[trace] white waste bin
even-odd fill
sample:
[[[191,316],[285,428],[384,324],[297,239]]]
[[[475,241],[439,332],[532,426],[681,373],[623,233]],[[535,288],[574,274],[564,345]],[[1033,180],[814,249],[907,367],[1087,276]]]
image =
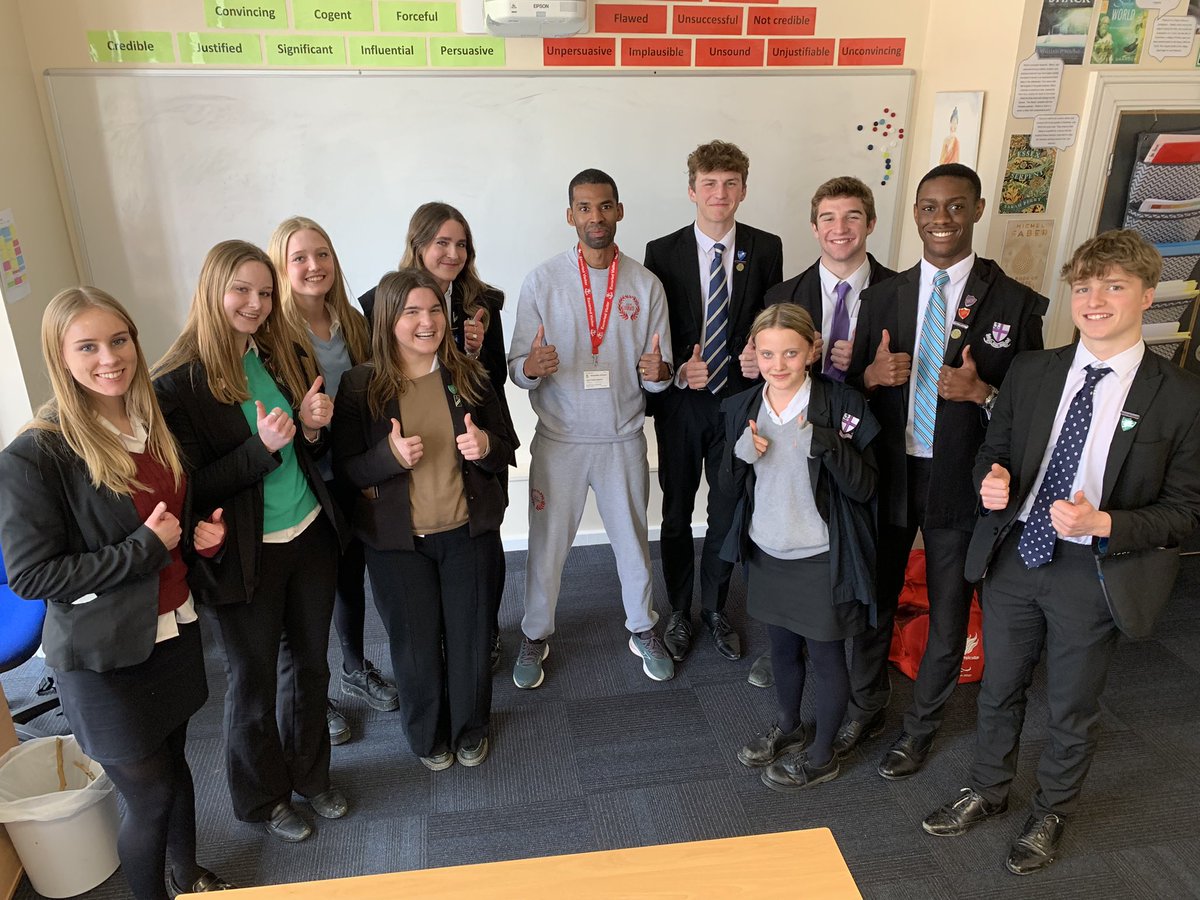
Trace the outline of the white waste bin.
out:
[[[0,823],[4,824],[35,891],[47,898],[67,898],[83,893],[105,881],[118,867],[117,840],[119,817],[113,784],[100,765],[84,754],[73,736],[34,739],[13,747],[0,757]]]

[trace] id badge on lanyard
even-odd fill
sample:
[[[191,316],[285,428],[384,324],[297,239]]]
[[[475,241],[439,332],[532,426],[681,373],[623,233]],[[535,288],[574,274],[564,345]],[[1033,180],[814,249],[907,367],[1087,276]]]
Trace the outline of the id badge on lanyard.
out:
[[[592,366],[584,371],[583,386],[585,390],[611,389],[611,374],[609,369],[600,367],[598,357],[607,329],[614,298],[619,266],[619,249],[614,245],[615,254],[608,270],[607,284],[599,321],[597,319],[589,269],[582,253],[582,248],[577,245],[577,260],[585,302],[592,353]]]

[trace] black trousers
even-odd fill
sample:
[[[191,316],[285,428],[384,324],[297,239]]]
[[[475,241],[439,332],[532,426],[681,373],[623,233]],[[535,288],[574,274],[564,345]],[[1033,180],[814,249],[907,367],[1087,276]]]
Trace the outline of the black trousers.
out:
[[[287,544],[262,544],[258,584],[252,602],[208,607],[225,652],[227,683],[224,721],[227,775],[236,818],[249,822],[265,821],[276,804],[290,799],[293,791],[308,798],[329,789],[330,744],[325,714],[329,674],[327,655],[338,558],[338,537],[323,512],[300,535]]]
[[[983,589],[985,673],[978,701],[977,744],[970,778],[977,791],[994,803],[1005,798],[1016,772],[1019,740],[1025,717],[1027,692],[1044,645],[1047,671],[1048,739],[1037,769],[1038,790],[1032,802],[1034,814],[1067,816],[1074,810],[1095,751],[1100,724],[1100,698],[1118,635],[1103,595],[1090,546],[1058,541],[1052,561],[1034,570],[1026,569],[1017,552],[1020,526],[1006,538],[997,554]]]
[[[491,700],[490,655],[496,611],[503,591],[503,550],[499,531],[471,537],[466,524],[455,530],[416,538],[414,551],[381,551],[366,547],[367,566],[377,608],[388,633],[405,731],[413,753],[426,758],[447,750],[475,746],[489,731]]]
[[[659,458],[658,477],[663,494],[662,521],[660,536],[663,570],[670,604],[674,611],[691,611],[695,570],[695,551],[691,525],[697,491],[703,473],[708,484],[707,527],[700,559],[701,604],[703,609],[721,611],[725,608],[733,566],[719,558],[720,548],[730,529],[736,502],[719,488],[718,475],[725,446],[723,418],[720,413],[720,399],[709,391],[688,389],[677,392],[676,402],[663,404],[666,409],[655,414],[654,419]]]
[[[895,614],[909,556],[918,528],[922,528],[926,559],[926,573],[930,607],[930,628],[928,642],[915,685],[913,704],[904,716],[904,731],[921,740],[931,738],[941,724],[944,706],[957,684],[965,648],[973,586],[963,575],[971,532],[946,528],[923,529],[932,461],[909,456],[907,473],[909,522],[902,528],[890,523],[880,524],[876,584],[878,611],[876,627],[867,629],[854,639],[851,666],[851,697],[848,708],[849,718],[862,722],[886,707],[890,698],[890,681],[887,667]]]

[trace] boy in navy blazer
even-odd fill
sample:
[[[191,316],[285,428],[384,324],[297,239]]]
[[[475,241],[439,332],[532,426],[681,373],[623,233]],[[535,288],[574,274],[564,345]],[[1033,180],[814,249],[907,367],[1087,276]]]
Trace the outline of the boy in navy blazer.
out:
[[[1080,340],[1066,347],[1023,355],[1009,371],[973,470],[983,511],[975,528],[967,560],[967,578],[983,580],[985,674],[979,698],[976,750],[968,788],[923,820],[926,833],[952,837],[1006,809],[1033,670],[1045,648],[1049,723],[1029,816],[1005,863],[1014,875],[1032,874],[1053,862],[1094,753],[1100,725],[1099,700],[1119,631],[1134,639],[1148,637],[1157,614],[1169,599],[1179,564],[1179,544],[1200,525],[1200,379],[1148,351],[1142,339],[1142,312],[1150,306],[1163,267],[1158,252],[1133,230],[1102,233],[1078,248],[1061,273],[1071,286],[1071,310]]]
[[[718,557],[732,520],[735,501],[722,490],[717,477],[725,444],[720,402],[748,387],[758,368],[745,375],[737,354],[747,342],[754,317],[763,309],[766,289],[782,280],[782,243],[780,237],[734,221],[747,190],[749,159],[735,144],[714,140],[697,148],[688,158],[688,197],[696,206],[696,222],[646,245],[645,266],[661,280],[666,293],[674,359],[678,364],[673,382],[664,393],[648,395],[648,414],[653,415],[659,455],[658,477],[663,493],[661,544],[664,575],[672,611],[663,640],[674,661],[681,661],[690,650],[693,628],[690,615],[696,566],[691,522],[702,471],[708,483],[707,529],[700,561],[701,619],[713,635],[717,650],[732,661],[741,657],[740,638],[724,615],[732,566]]]

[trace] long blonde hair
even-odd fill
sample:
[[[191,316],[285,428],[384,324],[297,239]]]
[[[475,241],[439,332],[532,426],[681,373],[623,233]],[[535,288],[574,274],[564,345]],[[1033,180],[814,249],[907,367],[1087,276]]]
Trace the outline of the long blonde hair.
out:
[[[424,288],[441,298],[438,282],[424,269],[409,268],[384,275],[376,290],[373,316],[375,324],[372,336],[372,371],[367,392],[369,411],[377,418],[383,417],[387,403],[405,391],[409,381],[404,371],[394,332],[397,321],[413,290]],[[459,395],[470,404],[477,405],[482,402],[487,381],[486,371],[479,362],[468,357],[456,347],[448,320],[437,353],[439,364],[450,373],[451,381]]]
[[[420,205],[410,219],[404,255],[400,263],[400,269],[412,268],[427,271],[422,258],[423,252],[434,240],[445,222],[454,221],[461,225],[464,231],[466,243],[466,260],[462,270],[453,282],[453,290],[462,303],[465,317],[472,318],[481,305],[486,309],[483,321],[485,329],[493,311],[482,302],[484,294],[493,289],[480,278],[475,267],[476,252],[472,234],[469,224],[461,212],[447,203],[434,201]],[[441,297],[440,286],[437,292]]]
[[[176,442],[165,424],[152,385],[146,361],[138,337],[138,329],[124,307],[108,293],[92,286],[80,286],[63,290],[50,301],[43,315],[41,330],[42,351],[55,396],[40,407],[27,428],[38,431],[58,433],[87,466],[94,488],[106,487],[117,494],[130,494],[148,489],[136,478],[136,464],[115,433],[96,423],[96,411],[89,393],[71,374],[63,357],[64,334],[77,316],[91,308],[106,311],[124,322],[136,351],[136,366],[125,396],[126,411],[130,418],[144,422],[147,430],[146,448],[152,457],[172,473],[176,487],[180,484],[183,470]]]
[[[218,403],[239,404],[251,398],[241,356],[243,352],[224,310],[224,296],[239,268],[247,262],[260,262],[267,268],[272,281],[272,301],[270,313],[254,335],[255,342],[261,352],[264,364],[278,382],[291,393],[292,403],[298,403],[308,389],[295,347],[298,340],[277,302],[279,291],[278,277],[270,259],[262,249],[246,241],[230,240],[214,245],[205,258],[183,332],[154,366],[152,374],[156,377],[197,361],[201,362],[206,370],[209,389]]]
[[[288,245],[291,237],[299,231],[311,230],[317,233],[329,248],[334,264],[333,285],[327,293],[325,299],[340,323],[342,333],[352,364],[360,364],[369,357],[369,334],[365,317],[351,306],[340,261],[328,233],[314,220],[300,216],[293,216],[280,223],[274,231],[268,245],[268,252],[275,268],[279,287],[278,299],[283,312],[312,365],[305,374],[311,379],[317,374],[316,359],[306,322],[297,304],[287,272],[288,258]]]

